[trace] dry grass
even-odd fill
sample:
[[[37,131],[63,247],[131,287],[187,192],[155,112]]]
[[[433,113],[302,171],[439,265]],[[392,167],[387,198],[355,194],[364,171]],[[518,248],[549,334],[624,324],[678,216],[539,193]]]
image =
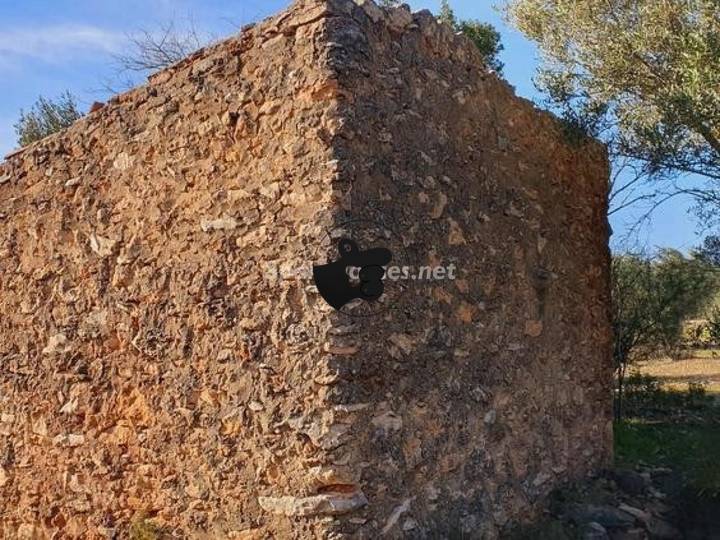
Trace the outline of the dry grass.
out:
[[[642,374],[650,375],[661,380],[664,386],[669,389],[682,390],[688,390],[688,383],[699,383],[704,385],[708,393],[720,396],[720,351],[697,351],[692,358],[678,360],[662,359],[639,363],[637,366]]]

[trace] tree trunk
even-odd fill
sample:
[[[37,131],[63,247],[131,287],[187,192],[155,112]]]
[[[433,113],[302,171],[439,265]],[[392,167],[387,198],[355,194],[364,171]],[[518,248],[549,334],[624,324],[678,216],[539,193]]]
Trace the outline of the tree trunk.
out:
[[[623,418],[624,414],[623,407],[624,403],[623,402],[624,382],[626,367],[626,363],[623,361],[619,363],[618,370],[618,390],[617,395],[615,401],[615,420],[620,422]]]

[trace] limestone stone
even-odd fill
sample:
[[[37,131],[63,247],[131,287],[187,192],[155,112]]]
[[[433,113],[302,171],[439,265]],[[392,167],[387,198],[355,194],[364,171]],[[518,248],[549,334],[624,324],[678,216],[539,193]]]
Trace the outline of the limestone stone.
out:
[[[298,516],[305,517],[321,515],[328,515],[335,516],[345,514],[361,508],[367,504],[367,500],[362,492],[357,492],[350,494],[323,494],[304,498],[288,496],[282,497],[259,497],[259,504],[266,511],[287,516]]]
[[[230,217],[225,217],[212,220],[203,220],[201,223],[201,229],[205,232],[221,230],[225,230],[230,231],[236,229],[238,225],[237,219]]]

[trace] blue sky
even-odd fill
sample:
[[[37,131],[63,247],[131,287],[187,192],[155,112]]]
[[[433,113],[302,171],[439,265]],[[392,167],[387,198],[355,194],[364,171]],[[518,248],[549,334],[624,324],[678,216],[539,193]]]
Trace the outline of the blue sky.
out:
[[[141,28],[151,29],[166,21],[192,21],[194,26],[208,35],[218,38],[232,34],[242,25],[268,16],[288,5],[290,0],[238,0],[231,2],[216,0],[24,0],[0,0],[0,97],[0,157],[14,148],[16,139],[13,127],[21,108],[29,109],[38,96],[55,97],[66,89],[76,95],[85,109],[93,102],[107,100],[108,92],[102,90],[104,83],[114,78],[113,55],[122,51],[127,41],[127,35]],[[520,34],[506,25],[488,0],[454,0],[452,4],[459,18],[473,18],[493,23],[501,32],[505,49],[501,59],[505,62],[505,78],[516,87],[518,94],[540,102],[542,98],[535,89],[532,81],[538,62],[536,48]],[[688,214],[690,200],[675,199],[655,213],[652,223],[643,229],[639,240],[650,248],[664,246],[687,250],[700,243],[695,221]],[[616,238],[621,237],[637,212],[626,211],[612,217],[612,223]],[[410,0],[410,5],[416,10],[425,8],[437,12],[439,0]]]

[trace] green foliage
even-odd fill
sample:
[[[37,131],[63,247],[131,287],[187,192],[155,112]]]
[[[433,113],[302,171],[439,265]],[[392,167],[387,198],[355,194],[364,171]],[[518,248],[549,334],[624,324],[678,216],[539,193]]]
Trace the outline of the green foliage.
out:
[[[714,268],[703,259],[695,256],[686,257],[674,250],[664,250],[654,259],[629,254],[614,256],[612,266],[613,302],[613,327],[615,334],[615,345],[614,354],[617,368],[626,363],[632,358],[645,357],[676,345],[681,339],[684,320],[696,314],[713,300],[718,289],[718,275]]]
[[[14,125],[20,146],[25,146],[66,128],[72,124],[82,116],[79,110],[75,99],[69,92],[65,92],[56,100],[48,99],[41,96],[27,113],[21,109],[19,121]]]
[[[694,412],[711,410],[713,406],[713,398],[707,395],[706,385],[696,382],[689,382],[687,391],[671,390],[663,388],[661,380],[656,377],[633,372],[625,381],[625,413],[627,417],[646,418],[653,420],[660,418],[672,418],[681,417]]]
[[[720,181],[720,12],[719,0],[641,0],[630,2],[598,0],[507,0],[506,12],[511,22],[538,45],[544,61],[537,82],[569,123],[609,143],[613,154],[642,164],[644,173],[656,179],[689,172],[703,175],[714,182]],[[706,188],[692,191],[703,209],[720,207],[720,190],[716,183],[710,183]]]
[[[482,22],[469,20],[460,22],[456,28],[472,41],[482,53],[487,65],[498,73],[502,73],[503,64],[498,57],[504,47],[501,43],[501,37],[499,33],[491,24]]]
[[[680,471],[684,477],[689,489],[696,494],[710,496],[720,496],[720,464],[716,458],[717,450],[720,446],[720,429],[715,422],[693,424],[671,423],[620,422],[615,424],[614,431],[616,460],[622,465],[632,467],[639,463],[660,467],[671,467]]]
[[[635,372],[628,376],[626,383],[626,389],[628,400],[636,400],[640,405],[655,402],[663,391],[661,381],[656,377]]]
[[[499,33],[491,24],[473,20],[467,20],[459,21],[456,16],[454,11],[447,0],[441,1],[441,8],[437,18],[441,22],[450,26],[457,32],[463,34],[473,42],[481,53],[486,65],[500,74],[503,68],[503,64],[499,59],[499,55],[504,48],[501,42],[501,37]]]
[[[702,349],[710,347],[716,343],[714,340],[709,328],[709,324],[707,321],[699,320],[693,320],[685,323],[683,326],[682,347],[687,350],[696,349]],[[697,350],[693,352],[697,355]]]
[[[711,396],[706,395],[705,386],[691,382],[687,391],[665,390],[659,379],[647,375],[633,374],[628,377],[626,385],[628,411],[633,420],[616,423],[614,431],[616,458],[620,466],[634,467],[638,463],[654,466],[671,467],[682,474],[692,495],[720,495],[720,463],[715,458],[720,441],[720,410]]]
[[[380,0],[379,5],[383,7],[390,8],[398,7],[403,4],[403,0]]]
[[[702,247],[699,248],[699,254],[702,256],[712,264],[720,268],[720,236],[710,235],[705,238]]]
[[[713,266],[701,257],[694,256],[686,257],[674,250],[664,250],[654,259],[629,254],[614,256],[612,263],[612,323],[614,335],[613,357],[617,374],[618,390],[616,396],[615,419],[620,419],[624,413],[624,383],[628,364],[632,361],[649,357],[657,353],[674,351],[683,340],[683,322],[700,311],[713,301],[718,289],[718,276]]]
[[[695,382],[689,382],[687,396],[691,406],[695,405],[698,403],[704,402],[707,398],[707,391],[705,383]]]
[[[709,340],[714,344],[720,344],[720,308],[716,306],[710,311],[706,325],[706,330],[709,336]]]
[[[453,9],[451,7],[448,0],[442,0],[441,3],[440,11],[438,15],[438,20],[454,28],[456,27],[458,22]]]

